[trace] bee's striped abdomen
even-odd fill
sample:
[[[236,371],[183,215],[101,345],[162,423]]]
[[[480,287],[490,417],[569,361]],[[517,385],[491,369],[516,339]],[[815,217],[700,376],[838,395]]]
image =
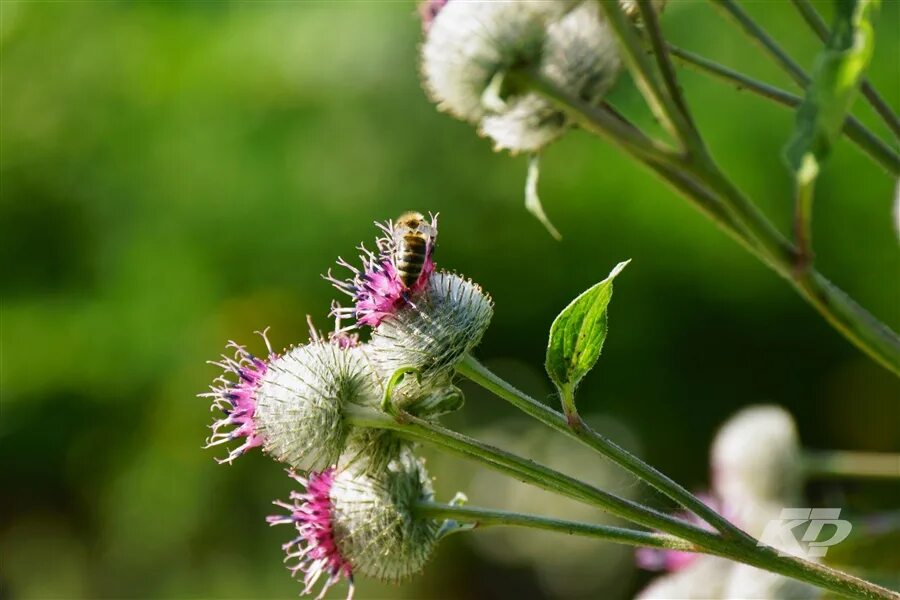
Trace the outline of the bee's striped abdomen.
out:
[[[401,237],[397,246],[395,257],[396,266],[400,280],[406,288],[413,286],[420,277],[425,263],[428,247],[426,236],[418,232],[408,232]]]

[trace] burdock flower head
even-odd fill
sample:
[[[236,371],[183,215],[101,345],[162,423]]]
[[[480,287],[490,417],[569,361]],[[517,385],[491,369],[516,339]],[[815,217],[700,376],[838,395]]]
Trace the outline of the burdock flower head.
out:
[[[283,546],[293,575],[303,574],[304,594],[310,593],[322,576],[326,578],[319,596],[343,577],[351,583],[348,598],[352,596],[354,573],[392,582],[400,581],[420,571],[430,557],[438,538],[438,523],[429,519],[417,518],[414,513],[415,502],[433,499],[433,490],[423,463],[406,447],[402,447],[396,457],[379,470],[361,469],[355,464],[312,473],[307,479],[291,472],[291,476],[306,490],[292,493],[289,502],[276,501],[275,504],[287,510],[288,514],[268,517],[269,524],[293,524],[298,535]]]
[[[242,346],[231,343],[236,352],[234,358],[223,356],[222,361],[214,363],[227,371],[211,385],[211,392],[202,395],[213,397],[212,408],[223,411],[224,417],[214,422],[207,447],[244,440],[219,462],[230,462],[251,448],[260,446],[276,459],[302,470],[323,469],[336,463],[344,447],[350,428],[343,415],[347,404],[376,406],[381,397],[380,383],[370,363],[353,338],[345,334],[336,335],[327,340],[314,333],[310,343],[289,349],[282,354],[273,353],[267,339],[268,357],[265,361],[253,356]]]
[[[543,98],[506,81],[507,75],[514,70],[528,70],[549,81],[568,93],[592,104],[598,103],[615,82],[621,63],[613,35],[595,3],[554,0],[543,2],[467,2],[451,0],[438,11],[429,11],[430,20],[422,50],[422,69],[426,89],[440,109],[477,126],[480,132],[494,140],[496,149],[507,149],[513,152],[536,152],[563,134],[569,126],[568,118]]]
[[[351,296],[354,306],[334,309],[337,315],[354,319],[357,325],[371,325],[374,329],[366,349],[382,378],[386,378],[402,367],[417,371],[420,378],[446,378],[453,366],[479,342],[490,322],[493,312],[492,301],[478,285],[457,275],[435,270],[433,256],[437,233],[437,221],[435,217],[428,220],[418,213],[408,213],[397,221],[378,225],[385,234],[376,241],[377,253],[361,248],[362,269],[357,269],[342,259],[337,263],[352,270],[352,278],[342,281],[329,272],[326,278],[339,290]]]

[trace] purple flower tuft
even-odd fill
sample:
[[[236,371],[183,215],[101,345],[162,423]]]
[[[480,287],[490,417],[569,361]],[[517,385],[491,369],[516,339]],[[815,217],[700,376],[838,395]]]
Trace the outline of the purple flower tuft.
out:
[[[428,239],[425,258],[421,273],[416,281],[409,288],[403,283],[396,265],[395,256],[397,248],[393,222],[375,223],[385,235],[376,239],[377,253],[371,252],[363,245],[359,246],[362,270],[356,268],[340,257],[336,263],[352,271],[352,277],[346,280],[338,279],[329,271],[325,277],[335,288],[351,297],[354,303],[352,307],[333,306],[332,314],[338,318],[347,317],[355,319],[355,326],[367,325],[375,328],[386,318],[404,306],[411,303],[410,298],[425,289],[429,278],[435,267],[432,257],[437,233],[437,215],[432,215],[429,227],[432,234]],[[343,328],[337,331],[348,331],[354,327]]]
[[[224,417],[215,421],[211,426],[212,432],[206,443],[207,448],[227,443],[238,438],[245,438],[242,444],[231,450],[226,457],[216,461],[229,463],[249,449],[263,445],[263,437],[258,433],[254,420],[256,408],[256,394],[260,381],[268,371],[269,363],[279,356],[273,352],[265,330],[257,333],[263,338],[268,350],[268,360],[263,360],[252,355],[242,346],[232,341],[226,346],[235,350],[234,358],[222,355],[222,360],[209,363],[223,368],[224,373],[215,379],[210,391],[199,396],[213,398],[211,410],[217,409],[224,413]]]
[[[295,491],[290,494],[291,502],[275,501],[274,504],[289,511],[288,515],[274,515],[266,518],[270,525],[293,524],[300,535],[282,546],[286,556],[285,562],[295,561],[288,565],[293,577],[302,571],[305,588],[300,595],[309,594],[323,574],[328,576],[317,598],[322,598],[328,589],[342,578],[346,578],[350,584],[347,599],[352,598],[353,592],[352,568],[349,562],[342,557],[335,540],[332,518],[333,509],[330,494],[334,480],[335,468],[330,468],[318,473],[312,471],[307,479],[292,471],[288,474],[307,490],[303,493]]]

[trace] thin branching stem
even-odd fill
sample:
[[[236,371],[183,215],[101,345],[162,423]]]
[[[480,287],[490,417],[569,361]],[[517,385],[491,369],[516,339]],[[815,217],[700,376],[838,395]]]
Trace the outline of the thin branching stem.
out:
[[[638,8],[652,47],[653,51],[666,91],[687,123],[688,129],[683,133],[694,138],[694,143],[699,143],[699,137],[688,107],[677,79],[674,68],[669,55],[659,22],[657,12],[650,0],[638,0]]]
[[[737,90],[745,90],[788,108],[797,108],[802,102],[802,98],[775,86],[765,83],[692,52],[669,44],[669,52],[682,64],[736,86]],[[843,126],[843,133],[864,152],[891,174],[895,176],[900,175],[900,156],[887,144],[879,138],[852,115],[848,115]]]
[[[696,506],[697,499],[664,475],[640,461],[610,441],[589,429],[585,423],[569,424],[563,415],[539,403],[489,371],[469,355],[457,367],[458,372],[533,417],[555,429],[564,432],[615,461],[658,489],[664,489],[670,497],[678,497],[680,503],[688,504],[691,510],[715,526],[721,526],[726,532],[720,535],[712,534],[712,539],[699,539],[692,530],[685,534],[661,528],[701,547],[703,552],[721,556],[800,580],[853,598],[876,598],[900,600],[900,594],[854,576],[791,556],[782,556],[775,549],[760,543],[706,507]],[[433,431],[440,430],[437,426],[424,424]],[[430,439],[423,435],[422,440]],[[402,435],[402,428],[397,431]]]
[[[654,114],[670,134],[682,144],[684,150],[689,153],[698,151],[699,139],[694,128],[686,114],[682,112],[677,101],[668,88],[660,82],[651,62],[645,52],[634,26],[624,13],[618,2],[597,1],[619,43],[624,60],[632,74],[638,87]],[[646,6],[642,10],[654,10]],[[659,35],[658,26],[655,33]]]
[[[803,581],[838,593],[847,597],[900,600],[900,595],[877,585],[833,569],[790,556],[781,556],[775,549],[758,543],[745,534],[740,538],[725,538],[631,501],[615,496],[588,484],[528,460],[410,415],[401,413],[396,418],[379,411],[360,407],[350,407],[345,416],[351,425],[392,430],[399,436],[413,441],[425,443],[479,462],[498,471],[530,484],[604,509],[611,513],[639,524],[668,533],[688,541],[706,553],[721,556]]]
[[[866,78],[861,81],[860,87],[862,94],[876,112],[890,129],[895,137],[900,137],[900,121],[887,103]],[[791,0],[804,20],[823,43],[827,43],[830,33],[827,24],[809,0]]]
[[[801,89],[806,89],[811,79],[805,72],[764,29],[760,26],[733,0],[711,0],[714,4],[735,20],[748,36],[760,45],[769,55],[791,78]]]
[[[496,526],[507,526],[522,527],[595,538],[600,540],[636,546],[695,552],[704,551],[695,545],[671,535],[546,517],[536,515],[468,506],[463,506],[424,501],[420,501],[414,507],[414,511],[418,516],[430,518],[435,520],[448,519],[462,523],[468,523],[480,528]]]
[[[523,71],[518,73],[519,85],[526,85],[549,100],[578,124],[620,145],[630,154],[661,175],[707,214],[740,239],[743,245],[784,278],[837,330],[860,349],[894,373],[900,375],[900,337],[813,269],[796,269],[796,250],[749,199],[737,188],[705,152],[688,157],[666,152],[650,157],[625,144],[609,128],[592,126],[594,115],[603,114],[605,121],[618,122],[619,129],[642,148],[648,146],[638,131],[601,107],[589,106],[533,72]]]
[[[726,519],[680,485],[668,477],[592,429],[578,416],[575,422],[570,422],[564,415],[532,398],[508,383],[485,367],[469,354],[457,366],[458,373],[513,405],[518,409],[553,429],[570,437],[608,458],[695,514],[724,534],[746,540],[746,535]]]
[[[404,413],[395,418],[387,414],[360,407],[348,407],[347,418],[355,426],[393,430],[398,436],[414,441],[426,443],[479,462],[521,481],[599,508],[613,515],[645,527],[665,532],[690,541],[706,548],[721,549],[725,547],[718,535],[628,499],[623,498],[545,466],[435,424]]]

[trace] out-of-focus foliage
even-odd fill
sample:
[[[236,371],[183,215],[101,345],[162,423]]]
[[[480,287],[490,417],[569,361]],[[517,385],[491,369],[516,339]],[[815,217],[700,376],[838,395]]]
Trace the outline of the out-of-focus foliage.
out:
[[[496,301],[496,316],[477,354],[524,389],[554,402],[541,370],[548,328],[559,308],[600,278],[623,256],[634,260],[616,291],[615,323],[601,361],[579,388],[580,411],[608,416],[638,439],[647,459],[694,490],[706,486],[707,446],[716,425],[741,405],[762,401],[781,403],[793,412],[808,446],[898,451],[898,383],[833,332],[776,277],[658,182],[609,146],[578,131],[547,149],[542,159],[541,197],[565,239],[558,244],[522,206],[526,160],[496,154],[466,126],[436,112],[419,88],[416,58],[419,30],[412,3],[0,2],[0,247],[2,251],[2,412],[0,422],[0,596],[12,598],[91,597],[214,598],[293,597],[300,589],[280,563],[286,532],[265,527],[271,499],[284,497],[292,484],[279,466],[257,453],[221,467],[201,447],[210,418],[205,401],[196,398],[217,372],[207,365],[231,338],[261,349],[252,332],[268,325],[276,347],[305,340],[307,312],[323,327],[332,290],[318,277],[335,258],[375,235],[371,223],[410,209],[442,212],[438,263],[474,277]],[[900,256],[889,219],[893,182],[845,141],[839,141],[819,182],[814,228],[821,269],[896,330],[900,324]],[[586,568],[563,588],[546,572],[560,556],[515,558],[476,533],[449,537],[423,575],[397,588],[361,580],[359,598],[594,597],[625,597],[647,578],[618,557],[616,569]],[[791,180],[778,161],[794,115],[689,72],[682,81],[698,122],[724,166],[786,228],[791,211]],[[785,86],[791,84],[706,3],[671,2],[662,22],[673,41]],[[473,504],[504,507],[509,484],[478,467],[443,457],[429,462],[441,500],[465,489]],[[895,107],[900,103],[897,66],[899,5],[887,1],[876,26],[877,42],[869,77]],[[748,3],[748,9],[809,68],[819,46],[787,4]],[[890,484],[814,485],[811,494],[862,514],[891,507]],[[465,430],[506,423],[512,409],[468,386],[466,408],[449,421]],[[637,93],[623,80],[611,99],[629,115],[641,112]],[[877,132],[885,131],[861,101],[854,108]],[[505,435],[533,434],[537,425],[518,421]],[[547,504],[546,513],[566,516],[566,505]],[[536,533],[556,555],[553,536]]]

